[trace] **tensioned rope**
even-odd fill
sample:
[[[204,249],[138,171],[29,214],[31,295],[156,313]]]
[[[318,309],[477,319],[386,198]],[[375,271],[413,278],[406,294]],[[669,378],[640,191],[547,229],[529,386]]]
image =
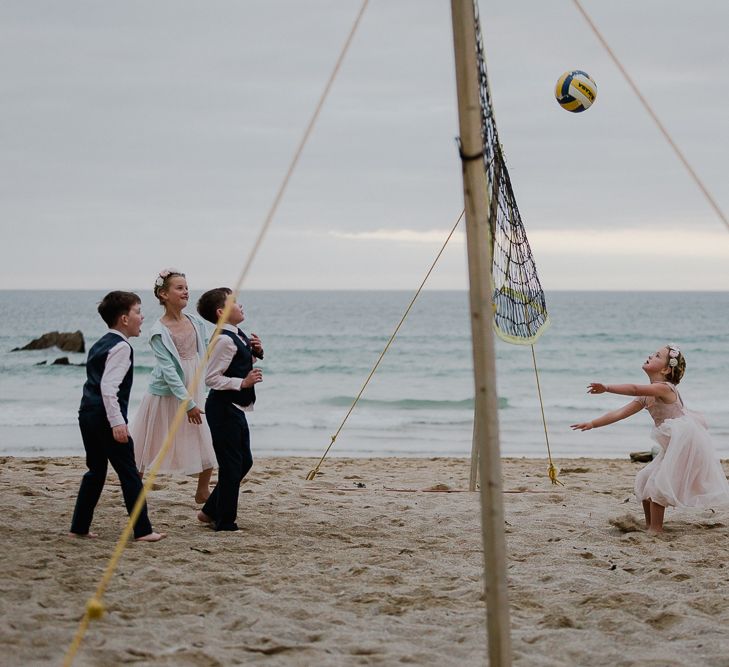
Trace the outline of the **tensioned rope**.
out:
[[[402,325],[420,294],[425,284],[435,267],[457,227],[464,215],[465,210],[462,210],[458,218],[450,231],[422,281],[380,355],[370,372],[336,432],[331,437],[331,441],[321,458],[314,468],[310,470],[306,477],[307,480],[314,480],[323,462],[351,414],[364,392],[368,384],[398,333]]]
[[[491,273],[494,331],[503,341],[514,344],[531,344],[533,361],[549,463],[548,474],[552,484],[562,484],[557,478],[558,471],[552,459],[534,344],[549,325],[549,321],[544,294],[538,276],[534,260],[514,194],[498,137],[487,74],[477,3],[474,2],[476,26],[476,46],[479,74],[483,152],[473,156],[464,155],[459,148],[462,160],[483,159],[490,195],[491,209],[489,217],[492,262]],[[317,465],[307,475],[306,480],[313,480],[398,332],[455,229],[455,224],[425,277],[365,381]]]
[[[638,88],[597,27],[578,0],[572,0],[575,5],[584,18],[639,100],[673,150],[705,197],[708,202],[729,231],[729,220],[711,194],[697,173],[691,165]]]
[[[338,73],[368,4],[370,0],[363,0],[362,4],[336,62],[277,193],[239,276],[232,293],[227,300],[204,355],[188,388],[190,395],[195,393],[205,367],[222,328],[222,324],[226,321],[231,309],[268,230],[294,170],[309,138],[334,81]],[[150,469],[148,477],[143,487],[93,596],[87,602],[85,612],[63,662],[64,667],[72,665],[87,629],[91,620],[102,616],[104,609],[102,600],[105,591],[113,575],[151,488],[154,482],[159,468],[187,411],[188,398],[180,404],[171,425],[170,430],[155,461]]]
[[[548,458],[548,476],[553,485],[562,484],[552,457],[535,349],[536,342],[550,324],[544,293],[513,189],[498,133],[488,75],[478,5],[475,1],[476,51],[478,67],[484,164],[489,191],[491,209],[489,217],[492,263],[492,297],[494,305],[493,328],[498,337],[507,343],[531,346],[533,364]]]

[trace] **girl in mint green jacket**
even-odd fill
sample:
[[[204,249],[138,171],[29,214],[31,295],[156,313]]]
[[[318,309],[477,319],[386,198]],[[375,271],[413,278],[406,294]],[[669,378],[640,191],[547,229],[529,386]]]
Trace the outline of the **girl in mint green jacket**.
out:
[[[216,461],[209,429],[201,411],[204,406],[205,383],[201,379],[193,396],[187,390],[204,355],[207,345],[207,324],[196,315],[183,313],[190,297],[185,275],[174,269],[165,269],[157,276],[154,292],[165,312],[151,329],[150,342],[156,362],[146,394],[130,427],[138,469],[143,473],[158,458],[180,403],[188,398],[187,417],[181,424],[159,468],[161,473],[179,473],[199,476],[195,499],[199,503],[205,503],[210,493],[210,480]]]

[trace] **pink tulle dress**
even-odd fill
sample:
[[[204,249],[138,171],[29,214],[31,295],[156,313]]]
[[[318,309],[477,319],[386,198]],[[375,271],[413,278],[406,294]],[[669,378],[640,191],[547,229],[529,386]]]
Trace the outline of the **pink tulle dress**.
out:
[[[130,431],[134,443],[135,457],[139,471],[143,472],[150,467],[160,452],[180,404],[179,400],[174,396],[160,396],[147,393],[143,399],[135,419],[131,424]],[[216,467],[217,463],[213,448],[211,434],[204,414],[201,425],[189,423],[186,416],[181,423],[168,452],[160,465],[159,473],[180,473],[188,475],[199,473],[207,469]],[[194,376],[199,360],[195,328],[190,325],[180,337],[170,333],[179,355],[185,378],[185,385],[189,386]],[[205,382],[201,379],[193,399],[198,407],[204,410],[205,400]]]
[[[706,427],[706,423],[701,415],[685,408],[683,402],[674,385],[666,383],[676,395],[677,400],[669,404],[652,397],[640,397],[636,399],[651,415],[655,424],[651,436],[661,446],[658,455],[638,473],[635,483],[635,495],[641,501],[649,499],[663,506],[684,507],[707,507],[729,502],[729,484]]]

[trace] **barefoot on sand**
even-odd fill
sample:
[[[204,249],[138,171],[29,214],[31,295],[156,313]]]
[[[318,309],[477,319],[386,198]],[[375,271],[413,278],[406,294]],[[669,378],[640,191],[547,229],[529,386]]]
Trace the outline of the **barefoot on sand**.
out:
[[[457,491],[468,487],[470,460],[461,457],[326,458],[325,474],[314,483],[303,480],[321,457],[258,457],[247,486],[255,493],[241,494],[239,513],[245,525],[238,533],[213,533],[215,522],[198,521],[199,506],[192,505],[196,482],[180,485],[175,478],[163,478],[149,501],[155,530],[169,534],[161,544],[129,544],[102,598],[108,614],[90,625],[73,664],[165,667],[198,663],[260,667],[305,665],[454,667],[487,665],[485,581],[480,496],[477,492],[422,492],[439,483]],[[614,667],[618,665],[728,667],[729,565],[722,566],[729,538],[729,507],[668,509],[668,531],[660,537],[646,535],[641,504],[631,495],[637,466],[622,459],[556,459],[566,490],[553,491],[546,459],[502,458],[503,506],[512,653],[514,667]],[[84,457],[0,457],[0,665],[57,667],[74,638],[102,568],[127,520],[116,485],[104,490],[91,527],[99,539],[66,538],[80,479],[87,469]],[[210,504],[201,519],[215,518]]]
[[[197,514],[197,518],[200,522],[208,524],[213,522],[213,519],[200,510]]]
[[[153,532],[143,536],[135,539],[136,542],[156,542],[165,538],[168,535],[165,533],[161,533]]]
[[[80,534],[72,532],[68,532],[68,536],[74,538],[97,538],[98,534],[97,533],[89,532],[85,534]]]

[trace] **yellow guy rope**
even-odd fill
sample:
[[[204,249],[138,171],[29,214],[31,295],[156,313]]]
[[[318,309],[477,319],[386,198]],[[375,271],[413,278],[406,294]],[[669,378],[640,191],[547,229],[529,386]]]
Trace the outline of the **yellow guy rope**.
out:
[[[540,405],[542,419],[548,456],[549,463],[548,474],[553,485],[564,485],[558,478],[558,469],[554,464],[552,459],[544,408],[540,384],[539,374],[536,360],[535,347],[532,343],[531,348],[536,380],[537,389]]]
[[[406,318],[447,245],[464,215],[465,211],[463,209],[436,256],[417,290],[391,336],[373,367],[335,434],[331,436],[331,441],[321,458],[314,468],[310,470],[306,477],[307,480],[314,480],[322,463],[326,457],[343,427],[365,390],[367,386]]]
[[[188,389],[189,394],[194,394],[201,379],[202,373],[223,325],[227,318],[269,227],[305,145],[310,135],[358,27],[369,0],[363,0],[361,7],[305,131],[280,187],[263,224],[231,295],[228,298],[202,361],[199,365]],[[67,652],[63,663],[64,667],[72,665],[90,621],[103,615],[104,608],[102,598],[119,561],[149,492],[153,484],[162,461],[170,447],[176,433],[186,415],[189,398],[181,403],[173,420],[170,430],[154,463],[150,469],[148,477],[137,500],[94,594],[87,602],[86,609],[73,640]]]
[[[539,373],[536,358],[535,345],[532,341],[531,348],[537,390],[541,413],[547,451],[549,464],[548,469],[548,475],[552,485],[565,485],[558,478],[559,469],[554,465],[552,458],[544,407],[541,389]],[[520,263],[519,270],[521,276],[522,284],[527,284],[524,265]],[[525,319],[528,319],[527,300],[523,300]]]
[[[598,29],[582,6],[579,0],[573,0],[573,2],[613,61],[656,125],[687,170],[715,212],[729,231],[729,221],[724,213],[712,196],[659,119],[629,75]]]

